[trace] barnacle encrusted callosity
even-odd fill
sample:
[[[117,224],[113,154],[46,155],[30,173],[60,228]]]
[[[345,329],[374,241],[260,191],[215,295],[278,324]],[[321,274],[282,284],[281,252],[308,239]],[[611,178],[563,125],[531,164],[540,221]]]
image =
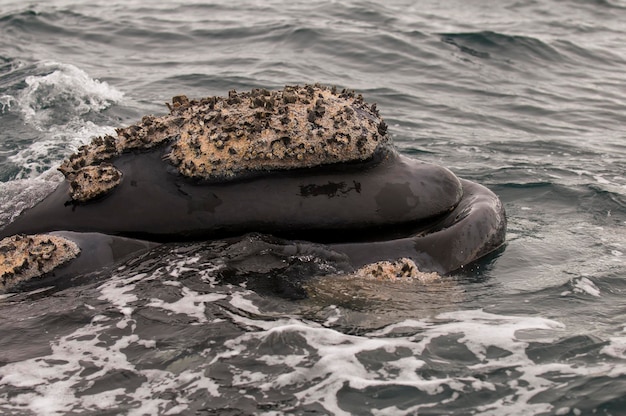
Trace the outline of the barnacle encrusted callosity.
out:
[[[85,202],[107,193],[121,182],[122,174],[119,170],[112,165],[107,163],[102,163],[95,166],[86,166],[77,170],[70,180],[70,195],[73,200],[81,202]]]
[[[83,146],[58,168],[73,185],[71,191],[73,200],[84,202],[111,189],[111,168],[84,170],[91,166],[100,166],[125,152],[149,149],[168,142],[171,150],[165,157],[185,177],[207,180],[227,180],[246,173],[311,167],[323,165],[367,160],[388,147],[387,127],[374,105],[367,104],[361,96],[349,91],[315,85],[289,86],[277,91],[258,89],[240,93],[231,90],[227,97],[211,97],[192,101],[183,95],[174,97],[169,107],[171,113],[163,116],[145,116],[139,123],[116,130],[117,136],[108,135],[93,139],[91,144]],[[106,191],[89,191],[89,184]],[[77,179],[81,175],[89,182]]]
[[[40,277],[61,265],[75,258],[80,253],[80,249],[74,242],[59,236],[38,234],[36,235],[15,235],[0,240],[0,291],[4,291],[22,282],[27,281],[35,277]]]
[[[173,145],[169,158],[184,176],[206,179],[229,178],[241,172],[290,169],[369,159],[387,143],[386,127],[375,108],[365,103],[361,97],[347,91],[339,92],[333,89],[316,86],[287,87],[279,91],[257,89],[242,93],[230,92],[228,98],[214,97],[195,102],[185,102],[174,108],[172,112],[183,118],[179,138]]]
[[[408,258],[400,258],[394,261],[381,261],[365,265],[354,272],[354,276],[360,279],[368,279],[388,281],[415,281],[426,282],[438,280],[442,277],[436,273],[428,273],[420,271],[418,267],[414,261]]]

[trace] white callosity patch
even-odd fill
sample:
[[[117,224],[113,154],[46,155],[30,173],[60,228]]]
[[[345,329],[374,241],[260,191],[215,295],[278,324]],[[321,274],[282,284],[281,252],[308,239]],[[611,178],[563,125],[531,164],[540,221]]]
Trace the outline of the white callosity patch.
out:
[[[360,279],[369,279],[395,281],[406,281],[410,282],[415,281],[426,283],[433,282],[441,279],[440,275],[436,273],[427,273],[421,272],[413,260],[406,258],[401,258],[393,262],[387,261],[381,261],[364,266],[356,271],[353,278]]]
[[[73,200],[83,202],[90,200],[103,195],[107,193],[121,182],[122,177],[122,173],[112,165],[108,164],[101,164],[97,166],[87,166],[80,169],[70,182],[70,196]]]
[[[349,320],[361,327],[377,327],[397,321],[403,315],[407,317],[424,317],[448,310],[453,304],[462,302],[465,296],[462,286],[458,284],[454,278],[445,278],[436,273],[426,273],[419,270],[415,262],[407,258],[401,258],[394,261],[382,261],[368,264],[352,272],[344,273],[329,271],[329,274],[309,279],[301,284],[308,296],[307,303],[314,309],[321,305],[333,304],[349,311],[340,321],[343,326]],[[323,319],[339,320],[337,313],[341,314],[341,309],[327,310],[334,318],[325,315]],[[369,311],[366,315],[357,311],[364,307]]]
[[[339,92],[334,88],[307,85],[303,87],[290,85],[279,91],[257,89],[244,93],[230,92],[228,97],[212,97],[191,103],[185,96],[175,97],[171,114],[180,120],[179,138],[172,146],[170,157],[183,175],[207,179],[232,177],[241,172],[290,169],[353,161],[360,161],[370,158],[387,143],[386,126],[375,107],[364,102],[362,98],[347,90]]]

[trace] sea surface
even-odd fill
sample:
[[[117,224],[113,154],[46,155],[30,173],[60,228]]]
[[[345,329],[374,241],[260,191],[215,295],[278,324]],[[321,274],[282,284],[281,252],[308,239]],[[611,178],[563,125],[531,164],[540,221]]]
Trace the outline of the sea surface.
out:
[[[267,254],[267,236],[249,235],[234,244],[212,241],[166,245],[116,267],[76,278],[70,284],[3,296],[0,300],[0,414],[12,415],[626,415],[626,2],[622,0],[385,1],[271,1],[53,0],[37,2],[0,0],[0,226],[51,192],[62,179],[55,167],[82,144],[150,114],[166,114],[164,103],[180,93],[197,98],[260,87],[271,89],[316,82],[355,90],[378,107],[400,152],[414,158],[444,165],[460,176],[486,185],[502,199],[509,217],[506,248],[467,269],[428,283],[332,280],[316,283],[316,297],[294,300],[274,291],[272,283],[281,275],[298,273],[303,276],[339,273],[332,259],[313,252],[296,256]],[[227,267],[232,279],[220,279]]]

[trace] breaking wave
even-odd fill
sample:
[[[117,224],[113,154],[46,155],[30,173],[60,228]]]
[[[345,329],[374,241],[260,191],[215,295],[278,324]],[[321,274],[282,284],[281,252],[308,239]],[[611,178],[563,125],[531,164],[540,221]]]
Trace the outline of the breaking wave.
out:
[[[25,133],[40,137],[24,147],[22,137],[7,137],[6,141],[13,144],[13,149],[7,160],[18,168],[8,174],[8,178],[14,179],[34,178],[55,167],[79,146],[88,142],[91,137],[114,132],[110,125],[101,125],[111,121],[101,117],[101,113],[112,105],[122,101],[123,93],[106,83],[92,78],[85,72],[74,65],[51,62],[44,62],[33,66],[23,66],[4,76],[0,99],[3,116],[14,114],[22,119],[28,129]]]

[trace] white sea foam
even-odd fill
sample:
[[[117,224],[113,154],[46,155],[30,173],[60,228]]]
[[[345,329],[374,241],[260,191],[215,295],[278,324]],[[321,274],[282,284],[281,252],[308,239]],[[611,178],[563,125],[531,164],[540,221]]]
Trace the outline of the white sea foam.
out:
[[[324,323],[324,326],[331,326],[339,321],[343,314],[342,313],[341,309],[339,308],[335,305],[330,305],[327,309],[326,319]]]
[[[608,341],[610,341],[608,345],[604,346],[600,351],[601,353],[615,358],[622,359],[626,359],[626,337],[613,337]]]
[[[557,409],[554,414],[558,416],[561,415],[568,415],[572,414],[576,416],[580,415],[581,413],[580,409],[567,407],[562,407],[558,409]]]
[[[26,87],[22,89],[14,96],[5,94],[0,99],[1,112],[14,111],[21,116],[25,124],[41,132],[42,137],[8,157],[9,161],[20,167],[20,172],[15,176],[19,179],[35,178],[53,168],[80,146],[89,142],[92,137],[107,134],[114,134],[113,127],[98,125],[88,118],[123,100],[123,93],[106,83],[92,78],[84,71],[73,65],[54,62],[39,63],[38,68],[45,75],[32,75],[25,78]]]
[[[135,282],[146,279],[153,279],[157,276],[148,277],[143,273],[124,278],[114,277],[100,286],[101,296],[97,299],[108,301],[117,308],[124,318],[118,322],[116,326],[121,329],[126,328],[132,320],[131,316],[134,310],[131,304],[139,299],[133,291],[135,288]]]
[[[255,314],[259,314],[261,313],[258,307],[254,305],[253,300],[249,299],[245,295],[252,292],[236,292],[231,295],[230,300],[230,304],[240,310],[250,313]]]
[[[100,410],[114,409],[123,395],[141,406],[126,411],[126,415],[165,414],[178,414],[188,407],[187,395],[197,392],[204,392],[214,396],[218,396],[218,385],[201,371],[193,369],[176,372],[153,369],[138,369],[128,359],[125,350],[131,346],[139,346],[149,350],[158,347],[153,340],[140,338],[135,332],[136,326],[133,315],[140,298],[136,292],[137,284],[156,281],[168,275],[163,267],[150,274],[142,273],[113,277],[99,287],[99,300],[108,302],[122,316],[114,317],[95,314],[90,323],[50,343],[52,352],[48,355],[9,364],[0,368],[0,386],[9,385],[25,390],[4,401],[0,397],[0,409],[25,410],[38,415],[63,415],[77,410],[96,412]],[[202,295],[175,281],[163,280],[162,285],[180,289],[181,298],[174,303],[155,299],[145,307],[154,307],[187,315],[205,323],[203,304],[224,298],[225,295],[213,293]],[[91,394],[81,394],[101,378],[120,370],[126,370],[146,380],[131,393],[122,389],[113,389]],[[125,335],[101,338],[115,328],[127,331]],[[177,391],[177,398],[170,398],[165,393]],[[90,304],[86,309],[94,310]],[[83,387],[75,388],[82,383]]]
[[[62,176],[59,172],[52,172],[34,179],[28,179],[16,180],[5,182],[0,182],[0,222],[0,227],[10,222],[20,214],[24,210],[33,206],[54,190],[61,180]]]
[[[603,347],[600,351],[601,353],[611,357],[619,359],[626,360],[626,336],[621,336],[611,337],[609,340],[609,344]],[[621,331],[624,335],[626,332],[626,327]]]
[[[329,414],[349,415],[338,403],[338,393],[346,384],[355,389],[385,386],[408,386],[432,395],[442,392],[444,387],[463,393],[469,389],[495,391],[495,386],[491,383],[472,376],[424,379],[419,373],[425,362],[419,358],[435,339],[452,334],[462,335],[458,342],[466,346],[481,361],[471,368],[488,371],[498,368],[514,368],[522,373],[519,379],[510,380],[515,395],[481,408],[485,414],[517,414],[521,411],[550,411],[552,405],[545,403],[528,403],[532,396],[554,384],[540,376],[551,371],[571,372],[572,367],[565,365],[538,365],[527,357],[526,349],[530,340],[547,342],[557,337],[564,326],[558,322],[538,317],[519,317],[490,314],[480,311],[461,311],[439,315],[436,321],[405,321],[374,332],[365,337],[352,336],[318,325],[291,319],[274,321],[270,324],[263,322],[258,333],[247,333],[227,343],[228,351],[216,357],[214,361],[250,353],[244,345],[254,339],[266,339],[279,333],[284,337],[291,333],[300,334],[320,358],[312,361],[310,353],[259,357],[258,361],[271,365],[287,362],[292,370],[269,378],[260,374],[251,374],[248,370],[239,380],[245,383],[251,380],[265,380],[260,386],[266,391],[284,389],[296,385],[313,385],[295,394],[302,404],[321,403]],[[359,359],[360,354],[379,350],[394,353],[404,349],[410,350],[413,355],[380,363],[380,368],[374,370],[365,366]],[[377,410],[372,408],[372,414],[389,415],[407,415],[434,404],[430,403],[403,409],[392,407]],[[492,359],[486,357],[487,348],[494,346],[510,352],[508,356]],[[403,332],[412,327],[419,330],[418,336],[385,337],[401,328]],[[233,316],[240,324],[254,325],[255,321],[239,316]],[[523,379],[523,385],[516,382]]]
[[[199,323],[207,322],[207,318],[205,314],[205,304],[211,302],[226,298],[225,295],[215,293],[201,294],[183,286],[180,293],[181,298],[173,302],[166,302],[160,299],[153,298],[147,306],[154,307],[166,310],[176,314],[183,314],[195,319]]]
[[[195,271],[198,267],[189,267],[197,264],[200,260],[200,256],[190,256],[178,255],[178,261],[167,265],[165,267],[168,275],[174,278],[180,278],[182,274],[186,272]]]
[[[60,120],[66,120],[68,116],[76,116],[103,110],[113,103],[121,101],[124,94],[112,87],[107,83],[92,78],[84,71],[74,65],[54,62],[45,62],[40,65],[47,75],[29,76],[25,78],[26,87],[16,99],[26,122],[31,123],[34,127],[43,129],[51,125],[57,125]],[[54,119],[54,115],[63,115],[58,119]]]
[[[4,95],[0,95],[0,114],[2,114],[10,110],[12,105],[14,105],[18,102],[16,100],[13,96],[6,94],[2,94]]]
[[[130,273],[128,267],[99,286],[98,302],[85,309],[94,313],[91,322],[50,343],[51,353],[0,367],[0,386],[14,386],[13,394],[0,400],[0,409],[46,415],[61,415],[79,410],[93,412],[114,408],[121,401],[137,404],[118,413],[130,415],[185,413],[197,397],[219,397],[223,388],[253,402],[258,399],[251,390],[268,397],[280,392],[296,399],[283,413],[296,412],[308,406],[321,406],[327,414],[350,415],[341,393],[346,388],[359,392],[413,388],[422,399],[407,407],[392,405],[368,410],[374,415],[402,415],[419,413],[430,407],[460,400],[468,394],[496,397],[475,409],[482,415],[510,415],[565,412],[564,407],[557,408],[536,399],[539,393],[561,385],[556,373],[566,377],[626,374],[626,364],[604,363],[535,362],[527,354],[530,343],[552,343],[563,335],[564,327],[560,322],[540,317],[500,315],[479,310],[467,310],[445,313],[429,319],[407,319],[363,335],[351,335],[329,327],[338,321],[331,319],[324,324],[295,317],[257,319],[249,315],[263,314],[250,292],[236,288],[214,287],[214,292],[204,294],[185,286],[189,276],[201,270],[217,270],[217,266],[193,256],[180,258],[148,273]],[[208,319],[207,308],[219,308],[228,305],[220,314],[243,330],[222,345],[210,343],[185,364],[186,358],[162,370],[133,360],[127,353],[143,347],[146,356],[168,357],[177,352],[160,349],[159,341],[139,336],[137,312],[152,309],[188,316],[200,332],[204,325],[214,325],[216,321]],[[138,380],[138,387],[124,390],[108,384],[109,390],[87,391],[104,377],[122,369]],[[437,353],[440,344],[461,346],[473,357],[469,364],[453,363]],[[601,352],[623,360],[625,340],[617,336]],[[490,379],[490,374],[508,370],[507,380]],[[328,316],[340,317],[340,307],[329,306]],[[450,371],[433,372],[432,362]],[[218,379],[211,378],[214,367],[220,375]],[[494,349],[505,352],[494,356],[488,353]],[[201,282],[196,274],[194,284]]]
[[[78,120],[73,120],[62,126],[51,126],[45,133],[45,139],[38,140],[27,147],[8,157],[8,160],[20,168],[20,172],[16,175],[16,179],[39,178],[43,175],[48,175],[51,169],[54,170],[64,159],[81,146],[90,142],[93,137],[109,134],[115,134],[114,128],[109,126],[100,126],[90,121]]]
[[[217,272],[224,267],[224,263],[218,259],[211,260],[209,261],[203,260],[198,256],[187,256],[186,253],[177,253],[177,261],[171,263],[165,266],[165,272],[170,276],[174,278],[179,278],[186,273],[192,273],[206,283],[210,285],[210,287],[214,287],[217,283],[216,278]]]
[[[600,290],[591,280],[586,277],[575,279],[572,281],[573,291],[577,293],[585,293],[592,296],[596,297],[600,297]]]

